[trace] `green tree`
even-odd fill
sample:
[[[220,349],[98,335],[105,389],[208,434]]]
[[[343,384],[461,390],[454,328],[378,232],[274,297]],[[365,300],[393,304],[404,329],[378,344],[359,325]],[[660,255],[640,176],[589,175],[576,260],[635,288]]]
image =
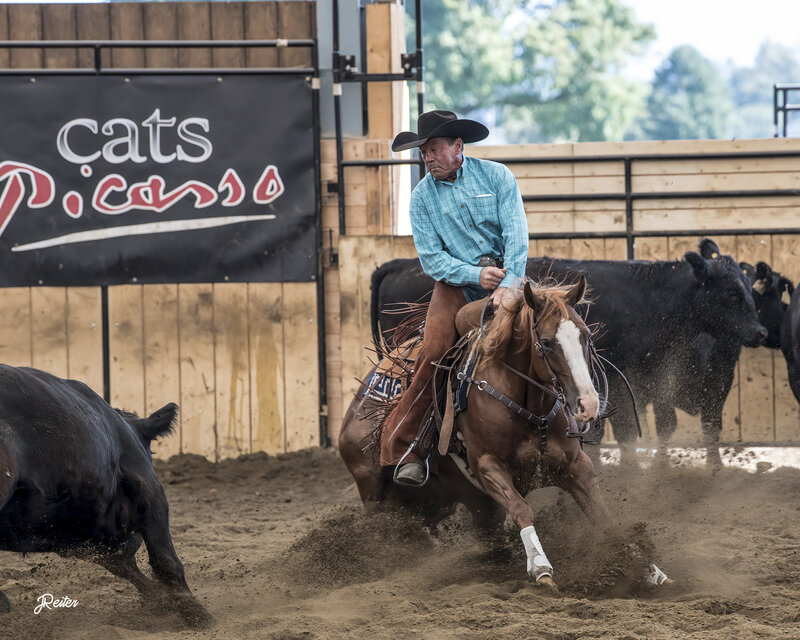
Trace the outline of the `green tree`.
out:
[[[733,105],[730,91],[717,68],[693,47],[682,45],[674,49],[665,61],[656,71],[647,104],[647,115],[641,124],[642,135],[649,139],[714,139],[731,137],[731,129]]]
[[[637,22],[631,10],[618,0],[425,0],[423,4],[423,45],[425,53],[426,108],[451,108],[462,114],[478,113],[496,115],[499,127],[511,142],[601,140],[620,139],[644,106],[646,86],[623,78],[622,70],[630,59],[641,52],[654,36],[652,27]],[[408,35],[413,41],[413,26]]]

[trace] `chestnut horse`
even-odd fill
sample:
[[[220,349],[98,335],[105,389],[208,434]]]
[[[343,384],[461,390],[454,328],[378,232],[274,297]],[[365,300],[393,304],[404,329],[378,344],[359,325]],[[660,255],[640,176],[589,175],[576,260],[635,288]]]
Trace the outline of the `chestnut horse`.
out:
[[[587,422],[597,417],[601,402],[590,375],[590,331],[573,307],[583,299],[586,284],[584,276],[573,286],[539,286],[526,279],[518,288],[509,290],[484,334],[474,332],[483,355],[470,379],[475,385],[469,394],[467,409],[458,415],[456,427],[465,444],[468,467],[482,494],[466,480],[449,457],[442,457],[429,485],[421,490],[392,486],[391,473],[377,465],[377,457],[365,446],[375,425],[368,417],[356,415],[360,398],[355,398],[345,417],[339,438],[340,454],[356,481],[363,503],[396,498],[408,503],[419,502],[433,521],[449,513],[456,502],[463,502],[478,518],[478,523],[489,526],[498,513],[486,503],[486,495],[506,509],[518,528],[527,554],[527,571],[538,585],[554,588],[553,569],[535,532],[532,509],[523,498],[536,484],[556,485],[570,493],[593,524],[609,531],[613,521],[602,501],[592,463],[576,436],[578,422]],[[551,418],[546,425],[546,436],[525,414]],[[668,579],[652,564],[651,581],[659,584]],[[463,324],[466,307],[456,320],[460,330]],[[497,401],[500,394],[509,400]]]

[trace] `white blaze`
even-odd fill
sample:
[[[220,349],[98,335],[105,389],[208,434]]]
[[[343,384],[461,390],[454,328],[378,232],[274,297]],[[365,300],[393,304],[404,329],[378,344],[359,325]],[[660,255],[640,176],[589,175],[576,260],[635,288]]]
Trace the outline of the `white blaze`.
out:
[[[593,385],[580,341],[580,331],[572,320],[562,320],[556,334],[556,339],[561,347],[578,391],[579,400],[585,410],[576,414],[576,418],[585,421],[595,417],[599,407],[599,397]]]

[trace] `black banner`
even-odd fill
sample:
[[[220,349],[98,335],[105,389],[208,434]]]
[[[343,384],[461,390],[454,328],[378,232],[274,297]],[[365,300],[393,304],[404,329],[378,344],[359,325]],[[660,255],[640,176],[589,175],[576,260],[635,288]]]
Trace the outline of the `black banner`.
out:
[[[315,191],[312,90],[303,75],[133,75],[124,76],[1,76],[0,85],[0,286],[243,281],[311,281],[316,274]]]

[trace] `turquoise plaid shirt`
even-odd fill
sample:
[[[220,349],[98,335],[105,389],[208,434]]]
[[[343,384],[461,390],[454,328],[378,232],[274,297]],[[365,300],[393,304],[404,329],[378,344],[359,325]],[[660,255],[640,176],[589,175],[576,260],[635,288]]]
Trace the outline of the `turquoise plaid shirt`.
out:
[[[435,280],[458,286],[479,283],[481,267],[477,266],[481,256],[503,257],[507,273],[499,287],[509,287],[515,279],[524,276],[528,250],[528,229],[526,216],[516,179],[506,166],[490,161],[465,156],[454,183],[437,180],[429,173],[418,183],[412,193],[410,203],[410,219],[414,241],[424,272]]]

